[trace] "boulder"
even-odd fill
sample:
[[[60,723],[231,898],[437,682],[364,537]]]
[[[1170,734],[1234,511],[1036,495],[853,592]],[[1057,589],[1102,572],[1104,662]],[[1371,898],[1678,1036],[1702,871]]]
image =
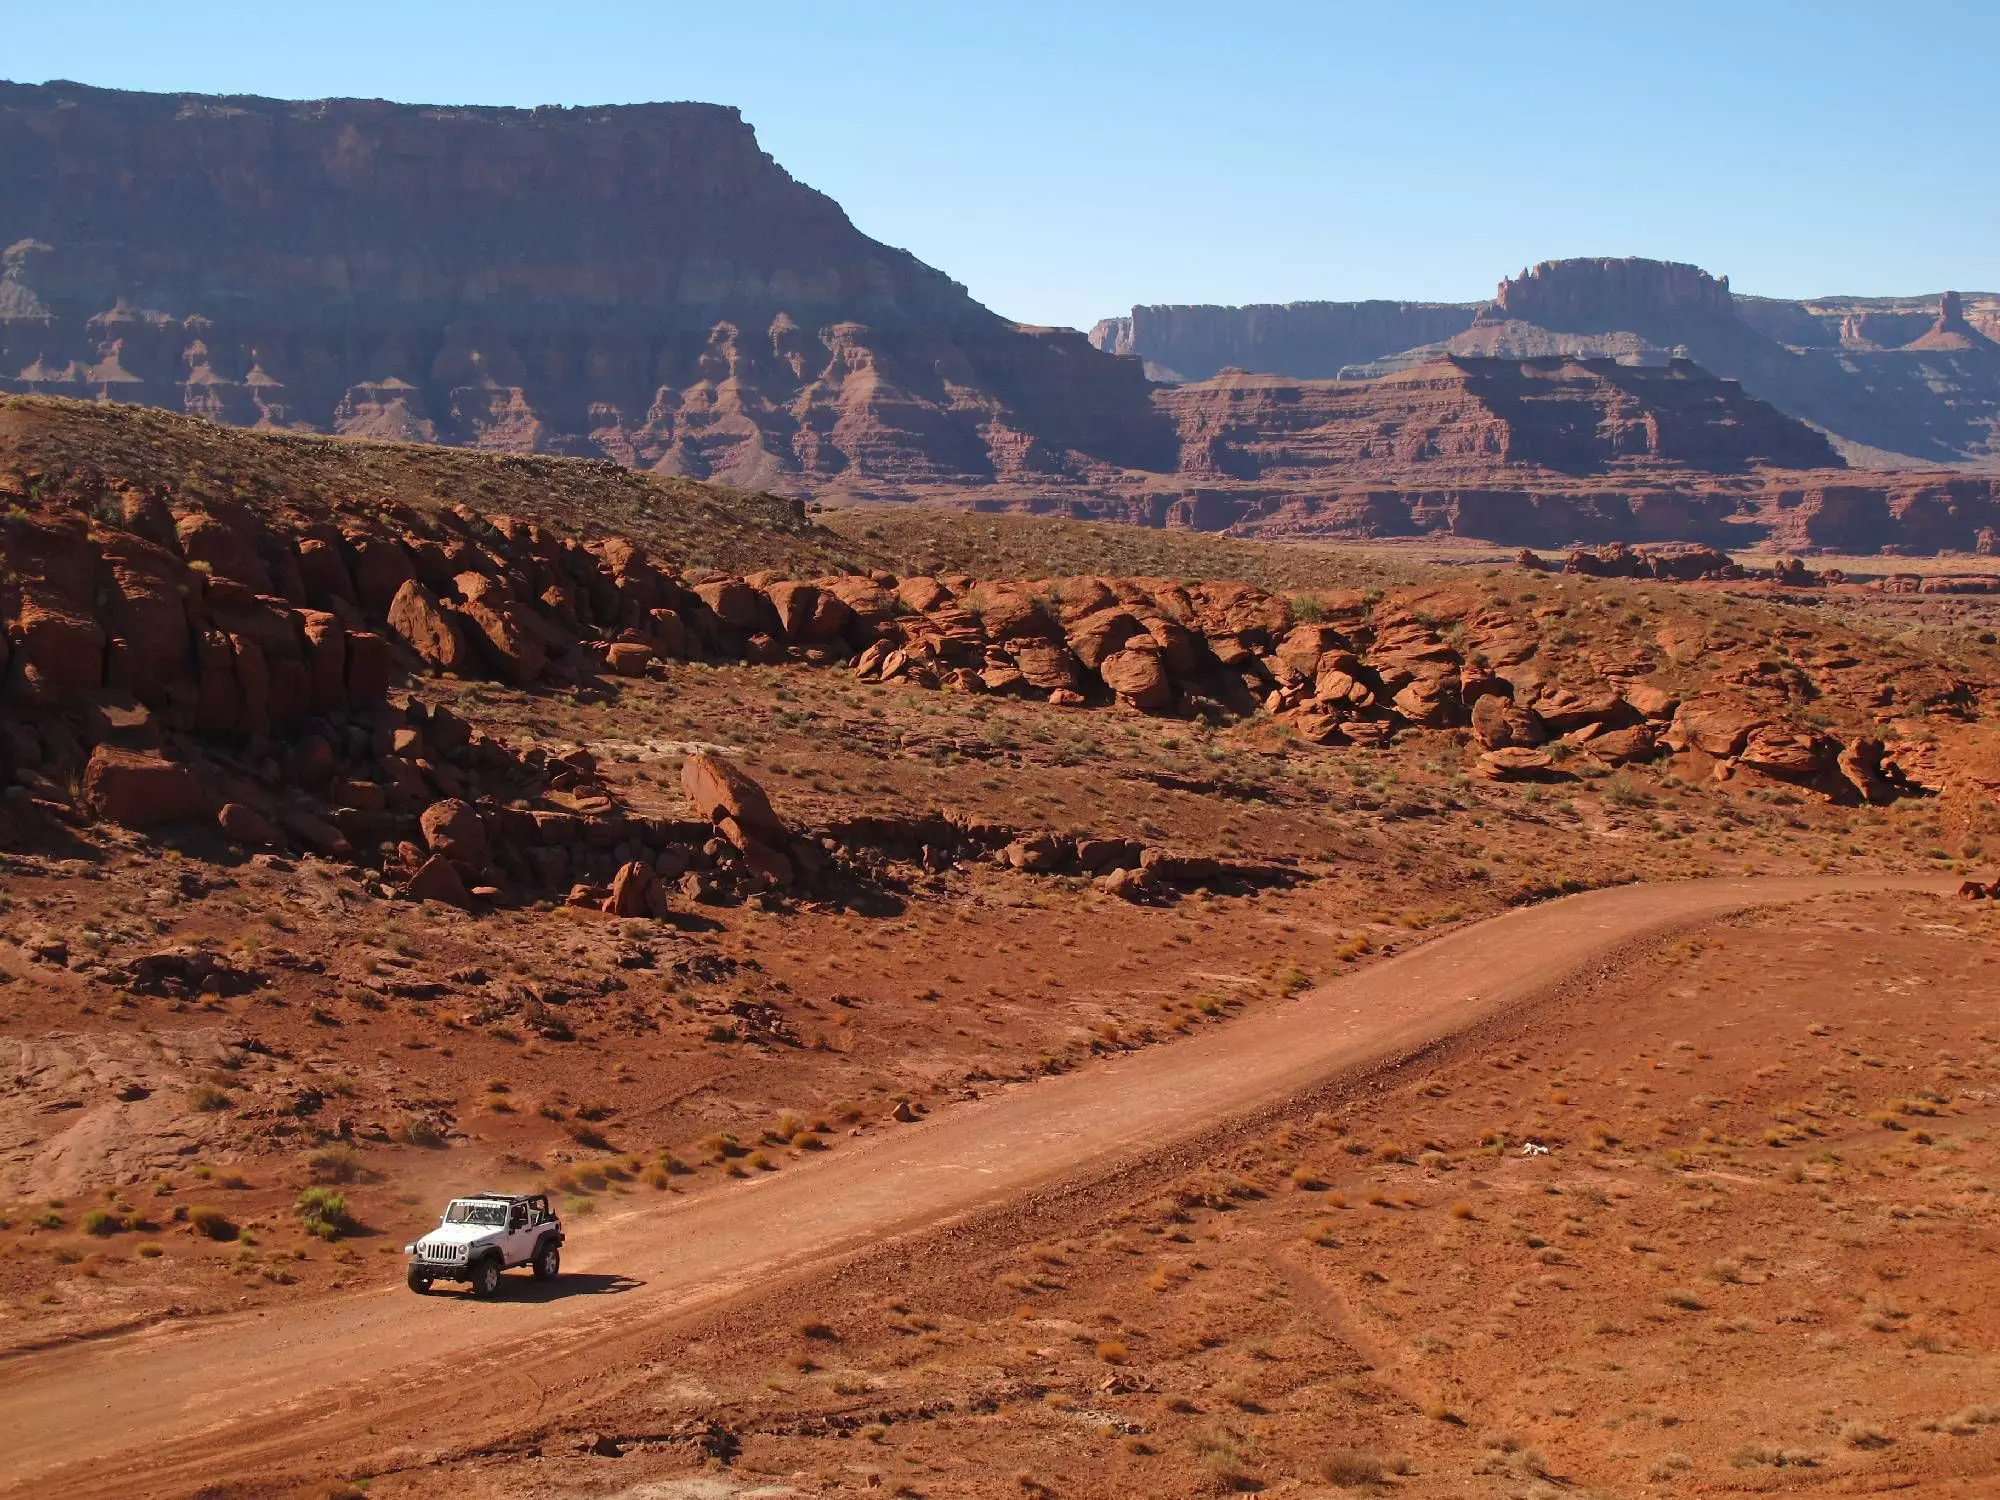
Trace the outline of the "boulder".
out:
[[[1345,744],[1349,738],[1344,727],[1347,721],[1345,705],[1330,705],[1313,702],[1282,711],[1279,716],[1307,743],[1324,746]]]
[[[44,591],[24,587],[10,634],[13,640],[12,665],[15,689],[27,702],[55,706],[81,701],[103,685],[106,634],[89,614]]]
[[[1810,730],[1788,725],[1765,725],[1748,732],[1738,758],[1741,765],[1781,779],[1796,781],[1811,781],[1835,762],[1837,747],[1829,738]]]
[[[1048,873],[1058,869],[1069,860],[1073,852],[1070,841],[1049,833],[1039,833],[1015,840],[1004,848],[1001,856],[1007,864],[1016,869],[1036,873]]]
[[[1145,712],[1157,712],[1170,707],[1173,700],[1173,689],[1159,653],[1154,650],[1115,650],[1103,659],[1099,669],[1106,686],[1114,691],[1122,703]]]
[[[1554,763],[1550,752],[1545,749],[1524,747],[1508,747],[1485,752],[1479,757],[1475,770],[1483,778],[1497,781],[1540,780],[1550,779],[1554,772]]]
[[[883,667],[894,648],[885,640],[876,640],[867,645],[853,660],[851,670],[862,680],[877,680],[881,675]]]
[[[1461,721],[1461,710],[1456,673],[1447,675],[1428,674],[1415,676],[1394,694],[1393,703],[1396,710],[1413,723],[1428,728],[1444,728]]]
[[[391,633],[401,640],[427,665],[437,671],[458,674],[468,672],[472,665],[471,653],[457,625],[444,613],[435,597],[421,584],[410,578],[399,587],[386,612],[386,622]]]
[[[1142,870],[1122,867],[1111,871],[1097,880],[1096,885],[1099,890],[1129,902],[1139,902],[1153,894],[1156,888],[1154,884]]]
[[[448,798],[431,804],[421,815],[419,822],[426,845],[431,851],[471,870],[484,869],[490,861],[490,847],[485,827],[477,812],[470,804],[456,798]]]
[[[1657,685],[1641,682],[1635,682],[1625,685],[1624,696],[1634,710],[1648,720],[1667,721],[1672,719],[1680,702],[1678,696]]]
[[[226,517],[206,511],[190,511],[176,516],[175,526],[181,551],[190,564],[203,564],[211,576],[239,583],[260,595],[274,592],[271,577],[259,556],[248,518],[233,516]]]
[[[1345,651],[1351,644],[1339,631],[1328,625],[1309,623],[1294,626],[1277,645],[1273,653],[1275,671],[1280,681],[1314,682],[1318,675],[1322,657],[1330,651]]]
[[[1474,701],[1471,717],[1472,732],[1479,744],[1487,750],[1507,748],[1530,748],[1541,745],[1548,737],[1546,726],[1536,712],[1497,695],[1485,695]]]
[[[1176,676],[1185,678],[1194,675],[1199,667],[1196,634],[1183,624],[1163,614],[1148,612],[1139,616],[1154,644],[1158,647],[1168,671]]]
[[[344,857],[352,854],[352,846],[341,830],[301,807],[287,807],[280,811],[280,823],[283,829],[306,847],[323,854]]]
[[[1071,650],[1086,668],[1098,670],[1107,657],[1120,650],[1135,636],[1150,636],[1141,621],[1123,608],[1112,607],[1098,610],[1079,619],[1068,628],[1068,643]]]
[[[793,883],[794,871],[792,863],[787,855],[755,838],[746,838],[739,847],[745,866],[764,888],[787,888]]]
[[[727,579],[696,584],[693,591],[724,624],[739,630],[749,631],[759,629],[763,621],[763,599],[755,588],[739,579]]]
[[[1222,873],[1222,863],[1214,857],[1180,853],[1149,847],[1142,854],[1140,868],[1150,882],[1195,886],[1205,885],[1219,878]]]
[[[1657,739],[1651,728],[1643,723],[1616,729],[1609,729],[1593,734],[1583,741],[1583,746],[1589,755],[1605,764],[1616,766],[1649,760],[1657,753]]]
[[[895,587],[896,598],[905,608],[919,614],[928,614],[951,602],[954,597],[949,589],[934,577],[918,576],[902,579]]]
[[[1836,767],[1840,776],[1865,801],[1873,805],[1883,805],[1896,799],[1895,787],[1882,775],[1881,768],[1885,747],[1881,740],[1864,736],[1841,749],[1836,758]]]
[[[1061,639],[1061,630],[1026,584],[1008,582],[978,584],[968,595],[967,604],[977,615],[987,639],[995,642],[1053,641]]]
[[[655,881],[654,873],[645,863],[634,861],[622,865],[613,878],[609,894],[603,902],[602,910],[619,917],[640,918],[651,915],[648,898]]]
[[[693,752],[684,759],[682,767],[682,791],[702,819],[715,824],[726,818],[732,819],[751,836],[781,842],[789,835],[772,808],[762,788],[732,762],[703,752]]]
[[[434,855],[422,863],[406,883],[404,895],[414,901],[438,901],[463,909],[470,908],[471,898],[459,870],[451,860],[441,855]]]
[[[82,802],[101,817],[129,828],[142,829],[204,818],[210,805],[209,796],[189,767],[151,755],[101,744],[92,751],[82,782]]]
[[[652,648],[642,643],[622,641],[610,644],[606,649],[605,657],[607,666],[617,675],[632,677],[643,676],[654,655]]]
[[[465,601],[456,608],[459,619],[469,626],[475,642],[500,677],[516,686],[528,686],[540,678],[547,665],[547,653],[523,619],[521,607],[510,600],[504,587],[478,573],[461,573],[455,581]]]
[[[1321,701],[1344,703],[1357,710],[1365,710],[1375,705],[1376,694],[1364,677],[1361,662],[1348,652],[1330,652],[1322,655],[1314,683],[1314,696]]]
[[[351,604],[359,603],[357,588],[337,546],[324,537],[303,537],[297,543],[297,560],[308,603],[319,609],[330,609],[336,599]]]
[[[1695,749],[1723,759],[1734,756],[1742,750],[1753,731],[1770,722],[1744,705],[1697,701],[1680,705],[1668,733],[1667,743],[1676,750]]]
[[[1143,845],[1133,840],[1110,838],[1078,839],[1075,848],[1076,863],[1083,872],[1095,874],[1116,868],[1137,868],[1144,853]]]
[[[1627,712],[1625,702],[1617,690],[1609,687],[1573,688],[1558,686],[1544,690],[1530,705],[1549,728],[1560,734],[1591,724],[1614,721]]]
[[[1017,670],[1031,686],[1046,692],[1065,690],[1074,692],[1081,681],[1078,663],[1072,653],[1065,647],[1038,640],[1022,639],[1013,642],[1011,648]]]
[[[353,558],[351,574],[359,604],[372,614],[385,614],[403,586],[416,577],[410,556],[392,539],[372,534],[356,533],[345,537]]]
[[[218,826],[230,841],[238,844],[262,847],[274,846],[278,841],[278,832],[274,825],[260,813],[246,804],[232,802],[223,804],[217,815]]]

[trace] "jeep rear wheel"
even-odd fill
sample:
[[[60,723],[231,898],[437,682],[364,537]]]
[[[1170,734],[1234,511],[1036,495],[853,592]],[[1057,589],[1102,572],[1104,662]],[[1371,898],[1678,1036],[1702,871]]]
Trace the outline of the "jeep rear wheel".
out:
[[[501,1283],[501,1264],[497,1257],[488,1255],[471,1268],[472,1290],[474,1297],[489,1298],[497,1294]]]
[[[536,1280],[546,1282],[555,1280],[560,1270],[560,1247],[554,1238],[545,1239],[538,1247],[532,1261],[532,1274]]]
[[[407,1273],[407,1283],[410,1290],[420,1295],[427,1295],[431,1289],[433,1279],[417,1267],[411,1266]]]

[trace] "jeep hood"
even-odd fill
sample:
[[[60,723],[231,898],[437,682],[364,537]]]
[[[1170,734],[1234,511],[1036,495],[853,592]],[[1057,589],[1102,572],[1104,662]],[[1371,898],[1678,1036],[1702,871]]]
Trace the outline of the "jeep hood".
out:
[[[420,1237],[418,1243],[469,1245],[490,1237],[499,1237],[504,1231],[496,1227],[467,1223],[454,1224],[442,1224],[431,1229]]]

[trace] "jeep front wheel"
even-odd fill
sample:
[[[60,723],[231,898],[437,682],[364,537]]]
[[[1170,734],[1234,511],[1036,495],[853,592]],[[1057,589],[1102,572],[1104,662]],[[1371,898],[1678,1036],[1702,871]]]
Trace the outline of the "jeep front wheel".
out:
[[[556,1241],[552,1238],[545,1241],[538,1247],[532,1262],[532,1274],[536,1280],[546,1282],[556,1279],[560,1270],[560,1248]]]
[[[431,1291],[432,1279],[417,1267],[413,1266],[408,1269],[407,1276],[407,1283],[410,1290],[420,1295],[426,1295]]]
[[[501,1264],[497,1257],[489,1256],[480,1260],[472,1269],[472,1292],[475,1297],[490,1298],[498,1293],[501,1282]]]

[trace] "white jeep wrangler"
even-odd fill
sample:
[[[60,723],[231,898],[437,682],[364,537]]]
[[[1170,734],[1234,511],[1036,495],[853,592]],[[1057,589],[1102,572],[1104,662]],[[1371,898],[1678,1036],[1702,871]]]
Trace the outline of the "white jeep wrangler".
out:
[[[404,1249],[410,1257],[406,1278],[411,1291],[426,1295],[436,1280],[468,1282],[475,1297],[490,1297],[498,1291],[504,1269],[528,1265],[537,1281],[553,1281],[560,1272],[560,1248],[566,1237],[546,1195],[483,1192],[450,1201],[438,1227]]]

